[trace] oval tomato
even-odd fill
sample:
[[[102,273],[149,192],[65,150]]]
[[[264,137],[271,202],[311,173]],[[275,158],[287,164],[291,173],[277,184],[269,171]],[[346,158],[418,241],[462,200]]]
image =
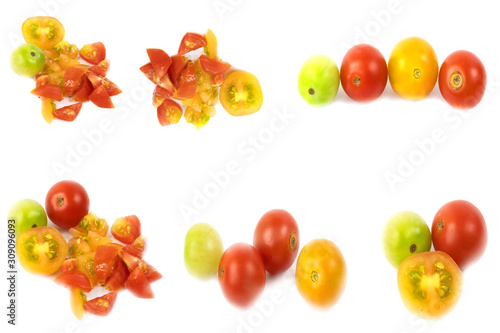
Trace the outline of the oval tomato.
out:
[[[297,256],[299,247],[299,230],[296,222],[292,215],[284,210],[276,209],[268,212],[262,216],[258,223],[254,232],[254,238],[253,242],[261,257],[267,271],[272,274],[282,273],[291,266]]]
[[[133,215],[122,218],[116,219],[111,228],[111,232],[114,237],[121,242],[127,244],[132,244],[136,238],[141,235],[141,224],[137,216]]]
[[[446,204],[439,209],[434,218],[432,226],[432,240],[435,250],[448,253],[458,265],[462,269],[480,258],[483,254],[486,248],[488,235],[484,218],[478,208],[471,203],[463,200],[456,200]]]
[[[233,304],[242,307],[249,306],[262,292],[264,288],[266,280],[266,273],[264,264],[256,248],[251,245],[244,243],[236,243],[228,248],[223,254],[220,261],[218,269],[218,279],[223,293],[226,299]]]
[[[486,86],[486,71],[484,65],[478,57],[469,51],[456,51],[447,57],[441,66],[439,74],[439,85],[440,91],[444,99],[453,107],[459,109],[465,109],[474,107],[480,102],[484,94]]]
[[[343,59],[340,71],[341,84],[345,92],[352,99],[361,102],[365,102],[374,100],[380,96],[385,89],[387,81],[387,65],[382,53],[371,45],[361,44],[353,47],[347,52]]]
[[[89,198],[87,193],[83,186],[74,181],[65,180],[57,183],[51,187],[47,194],[45,202],[47,215],[52,222],[60,227],[67,229],[76,226],[79,222],[89,211]]]
[[[451,311],[458,301],[462,291],[462,274],[459,267],[448,254],[438,251],[417,254],[406,258],[401,264],[398,270],[398,286],[401,298],[408,311],[415,315],[430,318],[437,318],[442,316]]]
[[[64,38],[65,30],[60,21],[53,17],[43,16],[39,16],[35,17],[32,17],[25,20],[22,26],[22,34],[26,43],[35,45],[44,50],[50,50]]]
[[[257,78],[249,72],[239,70],[231,73],[225,78],[220,89],[220,102],[224,109],[230,114],[234,116],[240,116],[252,114],[260,110],[263,102],[263,96],[260,84]]]
[[[81,58],[91,64],[96,65],[98,64],[106,58],[106,49],[103,43],[101,42],[95,42],[97,43],[88,44],[84,45],[80,50],[80,54]]]

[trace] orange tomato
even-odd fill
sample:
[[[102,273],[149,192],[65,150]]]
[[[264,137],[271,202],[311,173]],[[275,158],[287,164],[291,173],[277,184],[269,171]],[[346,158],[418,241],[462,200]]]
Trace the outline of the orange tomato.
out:
[[[39,16],[35,17],[32,17],[25,20],[22,26],[22,34],[26,43],[35,45],[44,50],[50,50],[64,38],[65,30],[60,21],[53,17],[43,16]]]
[[[220,102],[224,109],[230,114],[234,116],[240,116],[252,114],[260,110],[263,102],[263,96],[260,84],[257,78],[249,72],[239,70],[231,73],[225,78],[220,89]]]

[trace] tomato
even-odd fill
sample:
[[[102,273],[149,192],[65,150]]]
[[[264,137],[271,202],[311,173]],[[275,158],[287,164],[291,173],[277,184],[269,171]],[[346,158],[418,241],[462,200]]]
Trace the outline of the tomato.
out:
[[[120,291],[125,287],[125,283],[128,278],[130,274],[125,264],[122,260],[116,260],[111,274],[105,285],[105,289],[112,291]]]
[[[157,85],[155,88],[153,95],[153,106],[157,108],[167,99],[171,97],[172,97],[173,93]]]
[[[141,263],[139,267],[140,267],[149,282],[152,283],[156,281],[161,279],[163,277],[159,271],[144,260],[141,260]]]
[[[83,305],[86,301],[87,300],[86,296],[82,290],[80,289],[71,289],[70,298],[70,305],[73,313],[78,320],[82,320],[85,312]]]
[[[16,237],[22,232],[29,229],[39,227],[43,227],[47,225],[47,217],[44,209],[39,203],[34,200],[30,199],[22,199],[24,200],[19,200],[13,204],[9,210],[8,215],[9,224],[12,219],[15,227],[15,233]]]
[[[459,109],[466,109],[475,107],[481,100],[485,92],[487,75],[484,65],[478,57],[469,51],[456,51],[447,57],[441,66],[439,73],[439,85],[440,91],[444,99],[453,107]]]
[[[64,286],[64,287],[80,289],[86,292],[91,292],[92,288],[88,278],[83,274],[78,272],[64,272],[57,276],[54,280],[55,283]]]
[[[118,254],[130,273],[132,273],[138,266],[142,270],[145,275],[147,280],[152,283],[162,278],[162,275],[152,266],[144,260],[138,258],[130,254],[125,251],[120,251]]]
[[[431,247],[431,234],[429,228],[424,220],[416,213],[409,211],[402,211],[391,216],[384,227],[382,239],[384,254],[391,265],[397,268],[405,258],[415,254],[430,251]]]
[[[57,86],[52,85],[48,84],[50,85],[46,85],[39,87],[37,87],[30,92],[38,96],[58,101],[62,101],[63,99],[63,95],[60,88]]]
[[[446,204],[439,209],[434,218],[432,226],[432,241],[436,250],[445,252],[450,255],[460,268],[464,269],[470,264],[478,260],[483,254],[486,248],[488,236],[486,224],[483,216],[477,207],[471,203],[463,200],[456,200]]]
[[[221,74],[224,73],[232,67],[229,63],[217,59],[209,58],[202,54],[199,58],[200,63],[203,69],[207,72],[213,75],[217,74]]]
[[[175,93],[175,99],[184,99],[191,98],[195,95],[197,84],[196,70],[195,70],[193,62],[189,61],[180,78],[178,90]]]
[[[79,86],[82,78],[84,76],[85,72],[86,71],[81,68],[77,67],[71,67],[66,70],[64,74],[63,81],[64,92],[67,96],[71,96]]]
[[[41,49],[34,45],[29,44],[25,44],[19,46],[11,53],[10,62],[12,70],[17,74],[21,76],[32,77],[38,74],[44,68],[45,62],[45,55]]]
[[[179,87],[180,79],[183,72],[186,67],[187,67],[188,61],[187,57],[186,57],[179,55],[175,55],[170,58],[172,62],[168,70],[168,75],[170,78],[174,86],[177,88]]]
[[[184,114],[185,120],[186,118],[187,123],[190,123],[194,125],[196,129],[199,129],[206,125],[210,119],[210,115],[203,111],[198,111],[194,110],[194,108],[190,106],[188,106],[185,111]]]
[[[315,106],[323,106],[333,101],[337,94],[340,82],[338,68],[335,62],[329,56],[318,54],[307,59],[301,67],[298,78],[298,89],[301,96],[308,104]]]
[[[130,291],[133,295],[139,298],[154,298],[154,294],[152,290],[151,286],[144,273],[140,267],[136,267],[130,275],[126,281],[125,284],[126,289]]]
[[[72,59],[76,59],[79,53],[79,50],[77,46],[73,44],[71,44],[66,40],[62,40],[51,48],[55,52],[59,55],[63,54]]]
[[[53,114],[55,118],[66,121],[74,121],[78,115],[80,111],[82,106],[81,102],[62,107],[53,111]]]
[[[116,239],[123,243],[127,244],[131,244],[135,239],[141,235],[141,224],[137,216],[131,215],[132,216],[127,216],[123,218],[117,218],[113,224],[111,228],[111,232]]]
[[[297,288],[304,299],[311,304],[320,307],[331,307],[339,300],[342,295],[345,288],[347,271],[344,258],[340,250],[333,242],[323,239],[316,239],[306,244],[301,251],[297,260],[296,271],[295,275]]]
[[[106,76],[109,66],[110,62],[108,59],[104,59],[104,60],[100,62],[96,65],[92,66],[88,68],[89,71],[95,73],[96,75],[103,76],[103,77]]]
[[[264,289],[266,278],[266,273],[264,264],[256,248],[251,245],[244,243],[236,243],[228,248],[223,254],[220,261],[218,269],[218,279],[223,293],[226,299],[233,304],[242,307],[250,306],[261,293]]]
[[[217,274],[219,263],[224,250],[222,240],[217,230],[207,223],[197,223],[190,228],[186,234],[184,246],[184,260],[185,266],[189,274],[198,278],[205,279],[209,278]]]
[[[98,64],[106,58],[106,50],[104,44],[100,42],[95,42],[97,43],[88,44],[84,45],[80,50],[80,54],[81,58],[91,64],[96,65]]]
[[[207,43],[207,41],[205,37],[199,34],[193,33],[186,33],[182,40],[181,41],[178,51],[178,55],[183,55],[187,53],[205,46]]]
[[[114,108],[114,104],[111,100],[110,96],[106,91],[105,87],[102,85],[97,88],[89,95],[89,99],[92,103],[101,108]]]
[[[129,245],[127,245],[123,247],[123,251],[124,251],[136,257],[141,258],[143,257],[145,250],[146,252],[146,247],[147,241],[144,235],[142,235],[138,237]]]
[[[88,254],[92,252],[92,249],[91,249],[89,244],[83,238],[79,237],[73,237],[69,240],[68,245],[69,249],[68,254],[71,258],[76,258],[82,255]]]
[[[106,316],[110,313],[113,308],[117,298],[118,292],[111,292],[107,294],[93,299],[85,302],[83,305],[84,310],[89,313],[100,316]]]
[[[50,275],[60,270],[68,251],[68,246],[66,241],[60,233],[55,229],[51,227],[38,227],[25,230],[18,235],[16,239],[16,251],[19,262],[25,270],[33,274]]]
[[[49,76],[45,74],[38,74],[36,77],[36,87],[40,87],[49,84]]]
[[[156,73],[160,78],[166,74],[171,63],[172,62],[169,55],[164,51],[160,49],[147,49],[147,52],[152,65]]]
[[[77,272],[86,276],[92,288],[99,283],[98,282],[94,265],[95,261],[95,253],[91,250],[93,252],[90,252],[80,255],[75,258],[77,265],[76,273]]]
[[[407,258],[401,264],[398,270],[398,286],[401,298],[408,311],[415,315],[430,318],[437,318],[441,317],[453,309],[460,297],[462,290],[462,273],[457,265],[449,255],[443,252],[436,251],[417,254]]]
[[[231,73],[226,77],[220,89],[220,102],[224,109],[230,114],[234,116],[240,116],[252,114],[260,110],[263,102],[263,96],[260,84],[257,78],[252,74],[248,72],[238,70]]]
[[[52,222],[60,227],[68,229],[77,225],[82,218],[89,212],[89,198],[87,193],[83,186],[74,181],[65,180],[57,183],[51,187],[46,196],[45,205],[48,217]]]
[[[79,86],[72,96],[73,101],[84,102],[89,101],[90,96],[93,91],[93,87],[90,81],[87,77],[88,76],[83,76],[81,79],[80,85]]]
[[[402,97],[415,100],[421,99],[427,96],[433,89],[437,81],[439,68],[436,54],[431,45],[423,39],[418,37],[409,37],[398,42],[392,51],[388,63],[388,69],[389,81],[395,93]]]
[[[101,86],[103,86],[104,87],[107,93],[110,97],[113,96],[120,94],[122,91],[118,88],[119,87],[107,78],[102,76],[97,75],[91,71],[88,71],[86,74],[92,85],[95,90]]]
[[[77,269],[77,259],[73,258],[66,258],[62,264],[61,271],[62,273],[67,272],[75,272]]]
[[[66,31],[60,21],[53,17],[43,16],[38,16],[36,17],[32,17],[25,20],[22,26],[22,33],[25,41],[29,44],[33,44],[44,50],[49,50],[63,39]]]
[[[298,254],[299,244],[299,230],[296,222],[292,215],[284,210],[276,209],[268,212],[262,216],[258,223],[254,232],[253,244],[258,251],[268,272],[272,274],[277,274],[286,271],[293,263]]]
[[[56,110],[56,106],[53,100],[48,98],[41,98],[42,100],[42,115],[45,121],[50,124],[54,118],[53,111],[54,111]]]
[[[96,274],[99,284],[104,285],[106,281],[111,274],[112,270],[115,265],[115,261],[120,250],[118,247],[106,245],[102,245],[97,247],[95,255],[95,259],[94,264]]]
[[[99,218],[94,212],[90,212],[79,221],[78,225],[70,229],[69,232],[73,237],[85,236],[91,231],[96,232],[99,236],[104,237],[106,236],[108,232],[109,226],[106,220]]]
[[[204,52],[206,53],[207,57],[213,59],[217,59],[217,49],[218,45],[217,40],[215,35],[211,29],[208,29],[206,34],[205,37],[207,41],[207,42],[204,48]]]
[[[157,109],[157,116],[159,123],[163,126],[174,124],[178,123],[182,115],[182,109],[180,105],[171,99],[167,97],[163,102]]]
[[[340,71],[340,77],[342,86],[347,95],[354,100],[361,102],[366,102],[374,100],[380,96],[385,89],[387,81],[387,65],[385,59],[379,50],[368,44],[360,44],[351,48],[346,54],[343,59]]]
[[[150,80],[157,85],[158,85],[167,90],[173,94],[174,90],[174,87],[168,75],[164,75],[161,77],[158,76],[154,69],[153,64],[149,63],[140,68],[140,69],[145,75]]]

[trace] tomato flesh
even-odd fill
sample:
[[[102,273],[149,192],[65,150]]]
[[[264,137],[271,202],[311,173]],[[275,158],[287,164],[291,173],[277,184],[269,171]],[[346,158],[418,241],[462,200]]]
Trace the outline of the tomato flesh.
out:
[[[141,224],[137,216],[131,215],[132,216],[127,216],[123,218],[116,219],[111,228],[111,231],[114,237],[121,242],[127,244],[131,244],[135,239],[141,235]]]
[[[75,91],[79,86],[81,81],[81,79],[85,73],[85,72],[82,68],[76,67],[71,67],[66,70],[64,74],[63,81],[64,93],[68,96],[72,96]]]
[[[126,245],[122,250],[134,256],[140,258],[142,258],[146,250],[146,246],[147,242],[145,236],[141,235],[133,241],[131,245]]]
[[[262,90],[258,79],[251,73],[243,71],[236,71],[231,73],[225,78],[220,90],[220,98],[221,104],[228,113],[234,116],[240,116],[252,114],[260,110],[263,100]]]
[[[70,296],[70,305],[73,313],[78,320],[82,320],[85,313],[85,311],[83,307],[83,305],[86,301],[86,296],[85,294],[82,290],[78,289],[71,289]]]
[[[57,276],[54,280],[56,283],[65,287],[72,288],[80,289],[86,292],[90,292],[92,290],[92,286],[87,276],[81,273],[77,272],[64,272]]]
[[[36,17],[32,17],[25,20],[22,26],[22,34],[26,43],[35,45],[44,50],[49,50],[63,39],[65,34],[64,28],[60,21],[53,17],[43,16],[38,16]]]
[[[182,116],[182,110],[181,106],[170,98],[166,98],[163,102],[157,109],[157,117],[159,122],[162,126],[166,126],[172,124],[177,124]]]
[[[170,56],[164,51],[160,49],[147,49],[147,52],[151,63],[156,73],[160,78],[164,76],[167,72],[172,62]]]
[[[97,247],[94,264],[96,274],[99,284],[104,285],[106,281],[111,274],[113,268],[115,264],[115,260],[117,256],[119,251],[119,247],[104,245],[102,245]]]
[[[77,103],[60,108],[53,111],[53,114],[55,118],[65,121],[74,121],[78,115],[81,109],[82,105],[81,101],[80,103]]]
[[[107,294],[93,299],[85,302],[83,305],[84,310],[89,313],[100,316],[106,316],[110,313],[113,308],[117,298],[118,292],[111,292]]]
[[[193,33],[186,33],[181,41],[178,51],[178,55],[183,55],[187,53],[205,46],[207,43],[205,36],[199,34]]]
[[[105,289],[112,291],[120,291],[125,287],[125,283],[128,278],[130,274],[124,262],[120,259],[115,261],[115,265],[109,278],[105,285]]]
[[[213,75],[220,74],[224,73],[232,67],[229,63],[217,59],[209,58],[203,54],[199,58],[200,63],[203,69],[207,72]]]
[[[91,64],[96,65],[98,64],[106,58],[106,50],[104,44],[101,42],[95,42],[97,43],[87,44],[82,47],[80,51],[80,55],[82,58],[84,60]]]
[[[172,62],[168,70],[168,74],[175,88],[178,88],[180,83],[180,79],[182,74],[188,63],[188,58],[184,56],[179,55],[175,55],[170,58]]]
[[[182,73],[179,83],[179,87],[175,93],[175,99],[186,99],[194,97],[196,92],[197,82],[196,72],[193,62],[189,61],[187,66]]]
[[[93,87],[89,79],[84,75],[81,79],[80,85],[79,86],[76,90],[72,96],[73,101],[84,102],[89,101],[90,96],[93,91]]]
[[[90,212],[82,218],[75,227],[71,228],[68,232],[74,237],[85,236],[91,231],[96,232],[99,236],[104,237],[106,236],[108,232],[109,226],[106,220],[107,219],[99,218],[94,212]]]
[[[103,77],[106,76],[109,66],[110,62],[108,59],[104,59],[104,60],[100,62],[96,65],[92,66],[88,69],[89,71],[95,73],[96,75],[103,76]]]
[[[110,97],[113,96],[120,94],[122,91],[118,88],[119,87],[107,78],[96,74],[90,71],[86,73],[86,74],[92,85],[94,89],[99,88],[97,87],[103,86]]]
[[[156,85],[153,95],[153,105],[156,109],[157,108],[167,99],[171,97],[172,97],[173,93],[160,86]]]
[[[58,101],[62,101],[63,99],[64,98],[60,88],[57,86],[52,85],[48,84],[49,85],[45,85],[38,87],[37,87],[30,92],[40,97],[46,98]]]
[[[114,105],[111,99],[109,94],[106,91],[105,86],[101,85],[92,92],[89,96],[89,100],[95,105],[101,108],[114,108]]]
[[[126,289],[130,291],[133,295],[139,298],[154,298],[154,294],[150,284],[140,267],[136,267],[130,275],[126,281],[125,284]]]

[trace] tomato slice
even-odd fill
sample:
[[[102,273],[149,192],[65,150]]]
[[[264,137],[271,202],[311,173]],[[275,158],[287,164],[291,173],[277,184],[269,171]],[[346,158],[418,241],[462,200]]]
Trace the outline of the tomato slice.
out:
[[[54,280],[54,282],[65,287],[71,288],[75,288],[80,289],[86,292],[89,292],[93,289],[90,282],[86,275],[78,272],[64,272],[57,276]]]
[[[37,87],[30,92],[38,96],[58,101],[62,101],[63,99],[63,95],[60,88],[58,86],[52,85],[48,84],[50,85],[45,85],[38,87]]]
[[[123,249],[123,251],[124,251],[135,257],[142,258],[146,249],[146,245],[147,243],[146,239],[144,235],[142,235],[137,238],[130,245],[126,245]]]
[[[86,301],[86,296],[82,290],[80,289],[71,289],[70,298],[70,303],[72,311],[75,316],[78,320],[82,320],[85,312],[83,305]]]
[[[154,294],[152,290],[151,286],[144,273],[140,267],[136,267],[130,275],[126,281],[125,284],[126,289],[130,291],[133,295],[139,298],[154,298]]]
[[[151,49],[147,49],[147,52],[152,65],[156,73],[160,78],[167,74],[168,69],[172,62],[170,56],[164,51],[160,49],[149,48]]]
[[[111,275],[113,267],[115,266],[115,261],[118,254],[120,250],[118,247],[105,245],[102,245],[97,247],[94,264],[96,274],[99,284],[104,285],[109,276]]]
[[[114,108],[114,106],[109,95],[106,91],[105,87],[102,85],[97,88],[90,94],[89,99],[92,103],[99,107],[104,108]]]
[[[202,55],[199,58],[200,63],[203,69],[207,72],[213,75],[218,74],[222,74],[224,73],[231,68],[231,65],[228,63],[217,59],[211,58],[206,57],[208,56]]]
[[[38,74],[36,78],[36,87],[40,87],[49,84],[49,76],[45,74]]]
[[[174,87],[168,75],[165,75],[160,78],[156,73],[151,63],[148,63],[140,68],[140,69],[145,75],[150,80],[157,85],[161,86],[163,88],[172,93],[174,92]]]
[[[53,111],[53,114],[55,118],[66,121],[74,121],[78,115],[80,111],[82,106],[82,102],[78,102],[80,103],[77,103],[60,108]]]
[[[56,106],[53,100],[48,98],[41,98],[42,100],[42,115],[45,121],[50,124],[54,118],[53,111],[56,110]]]
[[[81,80],[80,84],[78,88],[74,93],[72,97],[73,101],[84,102],[89,101],[89,98],[94,89],[90,81],[87,77],[86,75],[81,78]]]
[[[207,43],[205,47],[204,46],[204,50],[208,58],[216,59],[217,57],[217,49],[218,45],[217,40],[215,35],[211,29],[208,29],[206,34],[205,37],[207,41]]]
[[[63,54],[60,54],[58,58],[53,59],[54,61],[58,63],[63,70],[65,70],[71,67],[79,66],[80,64],[81,63],[77,60],[71,58]]]
[[[153,106],[156,108],[160,106],[166,99],[172,97],[173,94],[169,91],[159,86],[156,86],[153,95]]]
[[[91,71],[90,71],[86,73],[86,74],[92,85],[94,89],[96,89],[101,86],[103,86],[110,97],[113,96],[120,94],[122,91],[118,88],[119,87],[107,78],[99,75],[97,75]]]
[[[152,266],[150,264],[143,260],[141,260],[141,264],[140,267],[145,275],[147,279],[150,283],[152,283],[162,278],[163,277],[159,271]]]
[[[92,288],[98,283],[94,265],[95,259],[95,254],[94,252],[90,252],[76,257],[77,267],[77,272],[78,272],[85,275],[89,281]]]
[[[84,303],[83,302],[83,307],[86,312],[96,315],[101,316],[106,316],[110,313],[113,308],[117,298],[118,292],[111,292],[107,294],[100,297],[95,298]]]
[[[107,72],[109,68],[110,62],[108,59],[104,59],[104,60],[100,62],[96,65],[89,67],[89,69],[88,70],[100,76],[106,76]]]
[[[109,228],[107,221],[98,217],[94,212],[90,212],[82,218],[76,227],[70,228],[69,233],[74,237],[85,236],[91,231],[96,232],[100,236],[104,237],[107,235]]]
[[[182,74],[188,63],[188,58],[184,56],[179,55],[175,55],[170,58],[172,62],[168,70],[168,74],[175,88],[178,88],[180,83],[180,79]]]
[[[72,237],[68,242],[68,248],[69,246],[68,254],[70,258],[77,258],[77,257],[82,255],[91,253],[92,251],[89,244],[84,240],[80,237],[76,238],[77,237]]]
[[[52,47],[52,51],[56,52],[59,55],[63,54],[63,55],[67,56],[72,59],[76,59],[79,53],[79,50],[77,46],[73,44],[71,44],[66,40],[61,40],[61,41]]]
[[[77,270],[77,260],[74,258],[69,258],[65,260],[62,265],[61,270],[62,273],[67,272],[73,272]]]
[[[173,124],[177,124],[182,116],[182,109],[180,105],[168,97],[157,109],[157,116],[159,123],[163,126]]]
[[[131,244],[135,239],[141,235],[141,224],[137,216],[131,215],[132,216],[127,216],[123,218],[116,219],[111,228],[111,231],[114,237],[121,242],[127,244]]]
[[[178,52],[179,55],[183,55],[187,53],[205,46],[207,43],[205,36],[199,34],[193,33],[186,33],[181,41]]]
[[[179,83],[178,89],[175,94],[175,98],[180,100],[194,97],[196,92],[197,82],[196,71],[193,63],[189,60],[187,67],[182,73]]]
[[[109,278],[105,285],[105,289],[112,291],[120,291],[125,287],[125,283],[128,278],[130,273],[125,264],[121,259],[117,259],[119,260],[115,260],[115,265]]]
[[[82,68],[75,67],[71,67],[66,70],[64,74],[63,81],[64,93],[68,96],[74,95],[73,94],[80,84],[82,76],[86,73],[85,72]]]
[[[88,234],[84,239],[88,242],[90,247],[92,251],[96,251],[99,246],[109,244],[113,241],[109,238],[101,236],[97,233],[93,231],[89,231]]]
[[[25,20],[22,26],[22,34],[26,43],[35,45],[44,50],[49,50],[63,39],[66,31],[60,21],[53,17],[43,16],[38,16],[36,17],[32,17]]]
[[[197,130],[198,129],[199,129],[206,125],[210,119],[210,117],[206,112],[202,111],[196,111],[192,106],[188,106],[185,111],[184,116],[187,122],[193,124]]]
[[[95,42],[97,43],[87,44],[82,47],[80,51],[80,55],[82,58],[84,60],[91,64],[96,65],[98,64],[106,58],[106,50],[104,44],[101,42]]]
[[[234,71],[226,77],[220,89],[220,101],[224,109],[230,114],[234,116],[239,116],[248,115],[257,112],[261,108],[263,101],[262,89],[258,80],[253,74],[243,71]]]

